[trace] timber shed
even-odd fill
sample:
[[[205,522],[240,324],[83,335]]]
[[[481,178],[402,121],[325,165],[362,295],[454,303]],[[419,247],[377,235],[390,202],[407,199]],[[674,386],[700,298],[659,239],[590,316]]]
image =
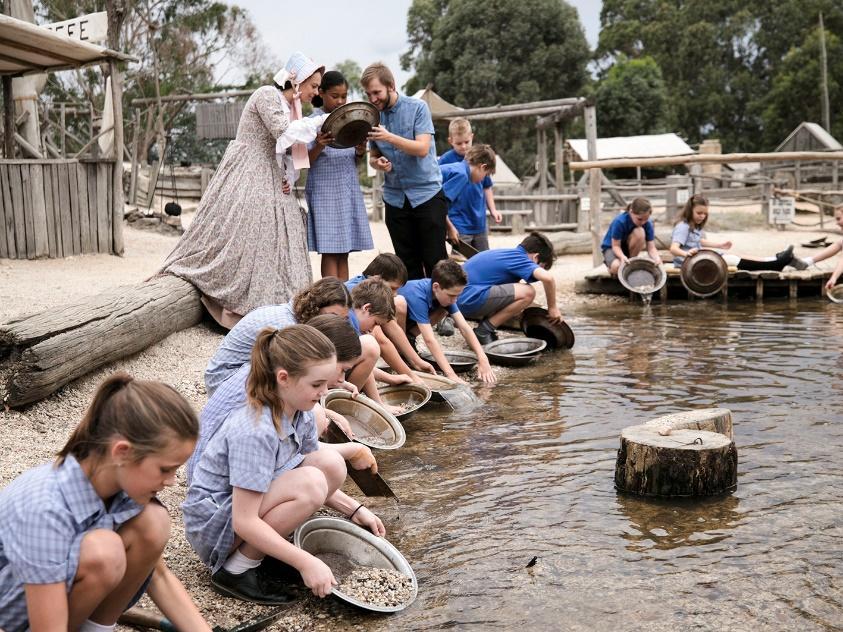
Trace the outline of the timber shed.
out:
[[[123,216],[122,161],[115,159],[123,154],[122,101],[122,83],[116,62],[137,60],[122,53],[55,33],[45,28],[0,14],[0,74],[3,78],[4,113],[4,159],[0,160],[0,257],[13,259],[58,258],[87,253],[123,254]],[[87,158],[82,153],[96,141],[94,137],[77,156],[52,159],[15,157],[15,149],[18,144],[32,156],[33,150],[16,131],[11,77],[79,68],[106,63],[110,67],[111,93],[114,109],[113,127],[100,131],[100,136],[112,130],[114,154],[103,158]]]

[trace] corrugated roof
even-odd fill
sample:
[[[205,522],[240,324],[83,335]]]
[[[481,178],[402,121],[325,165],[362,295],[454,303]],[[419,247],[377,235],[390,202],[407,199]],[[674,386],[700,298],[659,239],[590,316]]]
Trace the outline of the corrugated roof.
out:
[[[790,148],[795,142],[796,137],[803,133],[807,133],[815,138],[820,147],[812,148],[812,150],[819,150],[838,151],[843,150],[843,146],[820,125],[812,122],[803,122],[776,148],[776,152],[782,151],[801,150],[801,148]]]
[[[30,23],[0,14],[0,75],[10,75],[14,76],[82,67],[114,58],[129,61],[138,61],[133,57],[105,48],[57,34],[49,30]]]
[[[597,138],[597,159],[642,158],[688,155],[697,153],[677,135],[673,133],[665,134],[601,138]],[[582,161],[588,159],[587,139],[570,139],[566,141]]]

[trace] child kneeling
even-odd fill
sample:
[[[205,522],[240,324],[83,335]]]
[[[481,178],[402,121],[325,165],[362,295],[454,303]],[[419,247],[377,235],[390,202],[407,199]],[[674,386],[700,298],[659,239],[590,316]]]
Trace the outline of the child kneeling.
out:
[[[263,329],[256,339],[246,390],[248,404],[232,412],[209,440],[195,468],[183,508],[187,539],[203,561],[211,568],[213,588],[224,594],[263,604],[284,604],[293,599],[283,586],[258,568],[266,554],[297,569],[306,585],[316,596],[325,597],[336,583],[332,572],[322,561],[293,545],[285,538],[323,505],[330,506],[381,537],[386,530],[377,516],[339,490],[347,474],[344,459],[339,449],[320,449],[313,409],[337,375],[335,347],[326,336],[308,325],[293,325],[283,330]]]

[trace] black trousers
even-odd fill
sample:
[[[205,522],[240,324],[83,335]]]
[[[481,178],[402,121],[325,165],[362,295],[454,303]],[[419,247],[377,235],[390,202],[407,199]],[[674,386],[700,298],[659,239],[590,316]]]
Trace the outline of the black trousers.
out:
[[[434,265],[439,261],[448,257],[446,249],[446,220],[448,208],[447,199],[441,189],[429,200],[413,208],[406,196],[403,207],[397,207],[387,204],[385,221],[397,256],[402,260],[407,268],[409,280],[430,277]]]

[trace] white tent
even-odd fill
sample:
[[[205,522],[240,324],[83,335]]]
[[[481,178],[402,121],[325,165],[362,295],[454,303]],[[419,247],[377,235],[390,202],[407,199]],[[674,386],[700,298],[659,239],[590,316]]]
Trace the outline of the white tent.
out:
[[[697,153],[677,135],[673,133],[665,134],[601,138],[597,138],[597,159],[640,158],[689,155]],[[587,139],[569,139],[567,143],[577,155],[577,160],[588,160]]]

